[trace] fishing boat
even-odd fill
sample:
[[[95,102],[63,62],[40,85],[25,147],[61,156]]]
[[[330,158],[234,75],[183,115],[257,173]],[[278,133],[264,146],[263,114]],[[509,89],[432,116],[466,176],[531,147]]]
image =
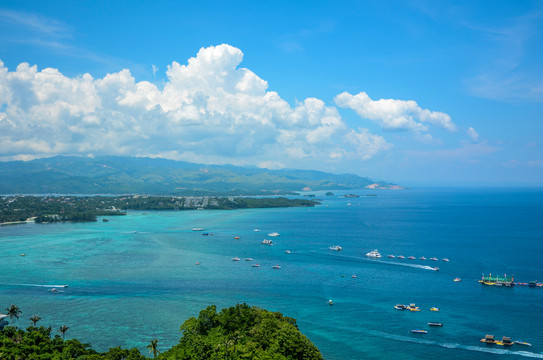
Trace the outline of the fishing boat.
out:
[[[329,250],[338,251],[342,251],[342,247],[338,245],[333,245],[335,246],[331,246],[330,245]]]
[[[428,325],[431,326],[442,327],[443,325],[442,323],[438,322],[429,322]]]
[[[427,331],[425,330],[418,329],[414,329],[410,331],[413,333],[416,333],[427,334]]]
[[[509,337],[503,336],[501,341],[496,342],[497,345],[504,346],[511,346],[515,343],[514,342],[510,340],[512,339]]]
[[[365,254],[365,256],[370,257],[376,258],[380,258],[381,256],[381,255],[376,248],[375,250],[373,250]]]
[[[485,335],[485,337],[479,341],[488,344],[495,344],[497,342],[494,337],[494,335]]]

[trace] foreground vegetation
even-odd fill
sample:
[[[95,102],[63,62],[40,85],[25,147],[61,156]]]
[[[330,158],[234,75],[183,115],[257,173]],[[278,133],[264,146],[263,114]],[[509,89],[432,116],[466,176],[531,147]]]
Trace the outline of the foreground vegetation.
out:
[[[182,336],[178,344],[167,350],[161,351],[158,339],[152,340],[147,347],[150,355],[157,359],[175,360],[180,359],[245,359],[278,360],[302,360],[323,359],[319,351],[298,329],[295,319],[283,316],[280,312],[272,312],[243,304],[238,304],[232,307],[217,311],[215,306],[210,306],[200,312],[198,318],[191,317],[181,325]],[[51,327],[35,326],[41,318],[35,315],[30,318],[34,325],[24,330],[9,325],[0,331],[0,359],[11,360],[43,359],[52,360],[134,360],[145,359],[138,349],[125,349],[115,347],[101,353],[92,349],[89,344],[82,343],[76,339],[63,340],[69,328],[64,325],[58,330],[63,336],[53,335]],[[17,306],[13,305],[6,310],[11,322],[19,318],[21,312]]]
[[[97,216],[110,216],[125,215],[125,210],[183,210],[206,209],[231,209],[254,208],[313,206],[319,202],[303,199],[289,199],[281,197],[273,198],[214,197],[147,196],[131,195],[133,196],[10,196],[0,197],[0,223],[25,221],[32,218],[38,223],[70,221],[75,222],[87,222],[96,221]]]

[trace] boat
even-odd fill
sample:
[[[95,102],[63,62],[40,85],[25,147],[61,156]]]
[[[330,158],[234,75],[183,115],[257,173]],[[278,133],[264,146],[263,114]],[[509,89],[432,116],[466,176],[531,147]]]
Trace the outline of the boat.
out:
[[[256,264],[252,264],[252,267],[259,267],[262,265]]]
[[[484,338],[479,341],[488,344],[495,344],[497,342],[494,337],[494,335],[485,335],[485,338]]]
[[[240,239],[240,237],[239,236],[235,236],[234,239]]]
[[[286,250],[285,253],[289,254],[292,252],[290,250]]]
[[[397,256],[398,259],[404,259],[406,258],[402,255]]]
[[[58,293],[58,290],[55,288],[51,288],[49,291],[53,293]]]
[[[357,278],[357,276],[353,274],[352,277],[353,279]]]
[[[530,281],[528,284],[529,287],[536,287],[537,285],[537,281]]]
[[[376,248],[375,250],[373,250],[365,254],[365,256],[370,257],[376,258],[380,258],[381,256],[381,255]]]
[[[203,236],[209,236],[209,233],[202,233]]]
[[[21,253],[23,254],[21,254],[19,255],[23,257],[26,256],[25,253]]]
[[[460,282],[463,280],[461,278],[457,277],[452,281],[456,282]]]
[[[195,265],[200,265],[200,262],[196,262]]]
[[[443,258],[442,261],[447,262],[451,261],[447,258]]]
[[[427,334],[427,331],[425,330],[418,329],[414,329],[410,331],[413,333],[416,333]]]
[[[388,258],[395,258],[395,256],[391,254],[392,255],[388,255]]]
[[[342,251],[342,247],[337,245],[335,245],[330,247],[329,246],[329,250],[338,251]]]
[[[422,256],[418,259],[422,260],[426,260],[427,259],[423,256]]]
[[[431,261],[435,261],[439,260],[435,257],[430,258]]]
[[[331,300],[329,300],[328,303],[329,305],[333,305],[335,303]]]
[[[413,260],[416,258],[413,256],[409,256],[408,259]]]
[[[264,239],[261,243],[267,245],[273,245],[273,241],[268,239]]]
[[[203,231],[204,229],[200,227],[196,227],[191,229],[193,230],[191,231]]]
[[[428,325],[431,326],[441,326],[442,328],[443,324],[439,322],[429,322]]]
[[[253,261],[253,258],[246,258],[245,261]]]
[[[280,269],[282,268],[278,265],[276,265],[271,268],[275,269]]]
[[[527,342],[519,341],[518,340],[513,342],[515,342],[515,344],[527,346],[531,346],[533,345]]]
[[[437,271],[439,271],[439,267],[436,267],[432,268],[432,270]]]
[[[268,236],[272,237],[276,237],[280,235],[280,234],[276,232],[271,232],[273,233],[269,233]]]
[[[420,311],[419,307],[417,306],[415,305],[417,304],[412,303],[410,304],[408,304],[410,305],[405,308],[411,311],[416,312]]]
[[[394,307],[395,309],[400,310],[405,310],[409,307],[408,306],[401,304],[396,304]]]
[[[435,307],[431,307],[430,310],[433,311],[439,312],[440,311],[439,308]]]
[[[511,341],[511,338],[509,337],[503,336],[501,341],[496,342],[497,345],[506,346],[511,346],[516,342]]]
[[[479,283],[489,286],[503,286],[510,287],[514,285],[513,279],[514,280],[513,276],[508,277],[507,275],[502,276],[504,277],[498,276],[491,276],[493,275],[485,276],[483,273],[481,280],[479,280]]]
[[[233,260],[231,261],[240,261],[240,258],[236,257],[231,259]]]
[[[261,230],[256,228],[252,231],[257,232],[259,232]]]

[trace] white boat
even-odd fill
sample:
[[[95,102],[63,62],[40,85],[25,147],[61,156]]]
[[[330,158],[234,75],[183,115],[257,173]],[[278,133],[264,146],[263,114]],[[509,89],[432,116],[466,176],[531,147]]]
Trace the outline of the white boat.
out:
[[[245,261],[253,261],[253,258],[246,258]]]
[[[272,237],[276,237],[280,235],[280,234],[276,232],[271,232],[273,233],[269,233],[268,236]]]
[[[275,269],[280,269],[282,268],[278,265],[276,265],[271,268]]]
[[[391,254],[392,255],[388,255],[388,258],[395,258],[395,256]]]
[[[404,259],[406,258],[402,255],[397,256],[398,259]]]
[[[204,229],[200,227],[196,227],[191,229],[193,230],[191,231],[203,231]]]
[[[418,259],[422,260],[426,260],[427,259],[423,256],[422,256]]]
[[[332,300],[329,300],[328,303],[329,305],[333,305],[334,304]]]
[[[253,264],[252,267],[260,267],[260,265],[258,264]]]
[[[337,245],[335,245],[330,247],[329,246],[329,250],[338,251],[342,251],[342,247]]]
[[[380,258],[381,256],[381,255],[376,248],[375,250],[373,250],[365,254],[365,255],[369,257]]]
[[[259,232],[261,230],[256,228],[252,231],[257,232]]]
[[[236,257],[231,259],[233,260],[231,261],[240,261],[240,258]]]
[[[408,259],[413,260],[415,260],[415,257],[413,256],[409,256]]]
[[[273,244],[272,240],[266,239],[265,239],[260,243],[267,245],[273,245]]]
[[[449,262],[449,259],[447,258],[443,258],[442,261],[447,262]]]
[[[435,261],[439,260],[435,257],[430,258],[431,261]]]
[[[290,250],[286,250],[285,253],[289,254],[292,252]]]

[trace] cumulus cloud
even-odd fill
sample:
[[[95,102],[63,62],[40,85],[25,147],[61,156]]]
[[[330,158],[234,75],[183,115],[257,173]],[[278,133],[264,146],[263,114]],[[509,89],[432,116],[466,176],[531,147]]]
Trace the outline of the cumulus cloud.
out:
[[[372,134],[365,128],[352,129],[342,119],[336,107],[326,105],[321,99],[309,98],[292,106],[282,99],[277,92],[268,90],[268,83],[250,70],[239,66],[244,58],[240,49],[225,44],[202,49],[184,65],[174,61],[166,70],[167,80],[161,87],[146,81],[136,81],[128,68],[95,80],[90,74],[69,78],[56,69],[48,68],[41,70],[24,62],[10,72],[0,60],[0,158],[7,159],[39,157],[57,154],[106,154],[162,157],[196,162],[246,164],[275,168],[286,167],[315,167],[324,161],[337,162],[346,159],[366,160],[391,147],[382,136]]]
[[[477,133],[473,127],[469,127],[467,131],[468,136],[473,140],[476,141],[478,141],[480,135]]]
[[[432,111],[420,108],[416,102],[411,100],[406,101],[404,100],[388,99],[372,100],[364,91],[354,95],[347,92],[343,92],[335,97],[335,101],[338,106],[352,109],[362,118],[371,120],[377,123],[385,130],[410,130],[417,133],[426,132],[429,130],[428,124],[436,125],[444,128],[450,131],[456,131],[456,126],[452,121],[449,115],[441,112]]]

